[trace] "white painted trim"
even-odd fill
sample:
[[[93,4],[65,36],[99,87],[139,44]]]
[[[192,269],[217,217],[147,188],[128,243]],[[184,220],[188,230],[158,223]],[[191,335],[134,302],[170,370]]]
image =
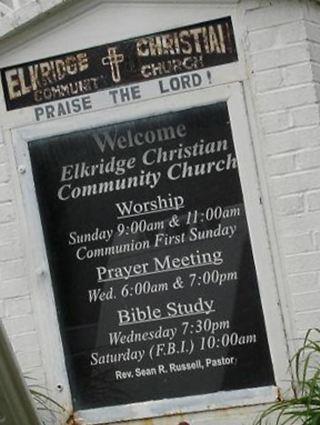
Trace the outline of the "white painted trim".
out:
[[[71,132],[149,116],[223,101],[227,101],[236,152],[238,157],[239,169],[258,278],[260,291],[276,381],[281,390],[286,390],[288,386],[286,373],[288,362],[282,319],[278,306],[278,301],[270,251],[262,208],[260,202],[260,193],[252,144],[248,123],[248,117],[241,83],[234,83],[228,85],[207,88],[192,92],[173,95],[167,98],[154,99],[120,108],[116,107],[107,111],[99,111],[50,122],[43,123],[12,130],[16,159],[21,172],[21,185],[30,227],[33,233],[31,244],[34,254],[34,261],[38,276],[33,289],[38,302],[38,317],[42,326],[42,347],[45,352],[46,362],[46,370],[52,370],[51,383],[59,381],[65,386],[64,398],[70,407],[70,390],[68,384],[53,297],[38,209],[35,194],[27,145],[29,141]],[[201,411],[226,407],[255,404],[276,400],[277,389],[273,387],[226,392],[152,402],[90,410],[80,412],[91,424],[97,420],[107,422],[185,412]],[[47,320],[43,321],[44,309]],[[45,336],[50,332],[50,340]]]
[[[294,337],[294,323],[293,319],[294,315],[290,301],[290,295],[287,290],[287,286],[283,284],[286,278],[286,274],[281,259],[281,252],[279,244],[279,238],[277,234],[276,217],[274,216],[271,201],[270,187],[268,183],[266,166],[267,164],[267,159],[264,154],[264,148],[263,143],[265,136],[261,128],[261,124],[255,113],[255,100],[251,87],[252,81],[245,80],[243,83],[245,100],[248,112],[250,130],[252,135],[253,150],[257,167],[257,172],[262,194],[261,202],[262,212],[265,218],[266,228],[268,236],[269,242],[272,248],[272,258],[268,258],[267,261],[272,261],[269,268],[273,268],[277,286],[273,286],[269,289],[275,291],[273,298],[277,300],[278,308],[282,317],[283,326],[279,328],[279,333],[283,333],[280,339],[285,339],[287,345],[288,357],[291,359],[295,352]],[[292,388],[288,385],[292,380],[292,372],[289,365],[284,364],[283,371],[283,379],[286,383],[289,391],[288,395],[292,395]]]
[[[43,361],[51,397],[65,408],[67,412],[72,412],[72,406],[71,397],[64,356],[58,322],[47,257],[33,179],[31,173],[31,164],[26,141],[18,132],[13,135],[14,150],[22,195],[22,206],[26,218],[27,232],[29,239],[28,260],[31,264],[33,271],[31,281],[31,296],[33,301],[34,313],[38,326],[37,328]]]
[[[171,415],[174,413],[193,413],[197,412],[231,408],[253,405],[274,401],[277,396],[277,389],[274,387],[262,387],[258,389],[249,389],[234,391],[223,391],[218,393],[178,398],[159,400],[127,405],[122,405],[114,407],[82,411],[76,412],[76,417],[85,421],[91,424],[105,424],[111,422],[122,420],[128,420],[136,418],[143,419]]]
[[[285,392],[291,390],[290,382],[291,378],[289,367],[289,360],[287,352],[287,344],[284,331],[284,325],[281,313],[274,270],[273,259],[268,238],[268,233],[264,215],[262,200],[261,187],[257,173],[257,167],[254,153],[253,142],[250,132],[247,110],[242,89],[242,85],[239,84],[239,89],[235,95],[229,100],[229,107],[230,119],[239,167],[239,171],[244,199],[254,259],[255,261],[259,287],[267,332],[268,335],[272,335],[272,342],[270,344],[271,355],[273,362],[277,385]],[[282,347],[282,354],[279,355],[278,347]]]
[[[19,0],[13,0],[14,4],[12,9],[1,3],[0,6],[5,12],[5,16],[0,19],[0,40],[9,34],[14,36],[23,26],[30,26],[35,19],[38,21],[46,19],[48,12],[52,12],[54,8],[58,14],[66,4],[76,5],[81,2],[78,0],[31,0],[26,4],[19,6]],[[238,4],[241,0],[201,0],[200,4],[211,4],[217,7],[224,7],[227,5],[233,5]],[[159,3],[159,0],[117,0],[118,4],[134,3],[141,4],[150,4]],[[161,0],[162,3],[169,4],[194,4],[196,0]],[[101,0],[100,3],[110,3],[116,0]],[[83,4],[88,3],[88,0],[81,0]]]

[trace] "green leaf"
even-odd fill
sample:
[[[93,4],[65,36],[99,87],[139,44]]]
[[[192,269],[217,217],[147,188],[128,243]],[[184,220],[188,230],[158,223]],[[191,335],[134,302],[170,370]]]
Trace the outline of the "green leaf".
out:
[[[275,415],[274,425],[293,425],[297,423],[304,425],[320,425],[320,329],[310,329],[306,334],[302,345],[290,361],[290,364],[294,377],[292,384],[298,391],[297,396],[289,400],[285,400],[274,403],[261,413],[254,422],[254,425],[260,425],[267,424],[268,419]]]

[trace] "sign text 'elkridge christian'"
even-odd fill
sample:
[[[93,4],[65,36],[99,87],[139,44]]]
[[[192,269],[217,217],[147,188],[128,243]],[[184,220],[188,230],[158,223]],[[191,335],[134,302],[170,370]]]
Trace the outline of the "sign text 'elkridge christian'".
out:
[[[23,64],[9,67],[2,70],[2,79],[7,109],[12,110],[99,91],[121,85],[146,81],[166,76],[173,75],[237,61],[237,54],[231,18],[227,17],[220,19],[201,23],[104,45]]]

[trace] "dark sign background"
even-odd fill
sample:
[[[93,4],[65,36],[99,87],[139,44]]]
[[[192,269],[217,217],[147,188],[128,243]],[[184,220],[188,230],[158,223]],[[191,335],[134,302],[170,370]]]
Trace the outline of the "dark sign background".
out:
[[[237,61],[237,54],[231,18],[227,17],[221,19],[205,22],[126,40],[104,45],[8,67],[1,70],[2,81],[7,108],[11,110],[67,98],[132,83],[136,83],[153,79]],[[170,52],[157,44],[163,35],[170,36],[173,44]],[[74,58],[79,54],[83,56],[81,61],[84,65],[83,55],[86,55],[87,68],[78,73],[79,64]],[[215,32],[215,38],[211,41],[211,48],[208,43],[208,30],[210,26]],[[143,51],[153,53],[145,56],[139,55],[137,51],[139,41],[143,46]],[[57,65],[60,71],[69,63],[71,70],[71,74],[57,71]],[[9,85],[13,86],[14,96],[10,96]],[[114,61],[114,73],[112,75],[110,61]],[[198,34],[194,36],[189,34],[195,30],[199,30]],[[218,46],[223,38],[223,51]],[[32,76],[36,76],[32,84]],[[110,48],[115,50],[110,53]],[[148,72],[143,72],[144,67]]]
[[[227,107],[224,103],[187,110],[31,142],[29,146],[35,184],[42,222],[72,393],[76,409],[91,408],[210,393],[219,391],[273,385],[274,380],[247,226],[241,188],[237,168],[229,166],[235,155]],[[172,258],[221,252],[222,264],[196,266],[103,283],[97,283],[97,267],[104,266],[109,269],[148,262],[148,272],[152,272],[155,257],[161,260],[168,255]],[[145,186],[67,200],[58,200],[57,193],[63,183],[76,187],[139,174],[142,170],[162,173],[156,188]],[[170,126],[174,128],[182,124],[186,130],[185,137],[111,151],[108,146],[103,154],[93,136],[107,131],[109,135],[124,136],[129,131],[142,133]],[[137,166],[119,177],[113,174],[60,182],[62,166],[79,163],[96,164],[101,160],[108,160],[113,156],[119,159],[135,157]],[[164,211],[120,220],[116,203],[132,200],[141,203],[155,199],[159,194],[162,198],[183,197],[185,206],[181,210]],[[84,246],[90,249],[120,245],[132,241],[149,242],[146,249],[80,261],[76,257],[77,248]],[[161,325],[163,329],[177,329],[173,340],[163,337],[153,340],[120,344],[110,344],[110,333],[120,331],[124,334],[157,331]],[[145,309],[148,305],[150,309],[160,308],[165,319],[119,326],[118,310]],[[214,312],[171,318],[167,313],[168,303],[181,303],[194,306],[200,300],[214,303]],[[212,162],[225,164],[203,174],[171,180],[167,170],[175,164],[184,164],[194,167]],[[182,157],[148,166],[141,160],[148,149],[172,150],[180,148],[185,149]],[[70,232],[85,235],[98,229],[113,229],[113,236],[108,243],[101,240],[70,245]],[[142,360],[128,360],[90,365],[94,351],[100,355],[113,355],[146,350]],[[112,301],[89,303],[88,291],[99,288],[106,291],[113,290]],[[215,146],[215,152],[205,154],[189,155],[195,143]],[[181,239],[164,246],[155,246],[157,235],[161,232]],[[206,232],[219,228],[235,229],[234,233],[205,237]],[[136,283],[148,281],[155,292],[139,293],[141,287]],[[183,289],[173,289],[178,277],[185,283]],[[171,226],[174,213],[178,216],[179,227]],[[211,214],[218,206],[224,213],[215,217]],[[119,223],[125,223],[125,234],[119,233]],[[197,228],[197,241],[192,238],[192,228]],[[222,150],[218,148],[223,140],[227,141]],[[142,226],[137,233],[135,221]],[[176,166],[175,175],[183,169]],[[179,372],[172,364],[181,366]],[[129,295],[123,288],[128,285]],[[140,376],[142,368],[146,376]]]

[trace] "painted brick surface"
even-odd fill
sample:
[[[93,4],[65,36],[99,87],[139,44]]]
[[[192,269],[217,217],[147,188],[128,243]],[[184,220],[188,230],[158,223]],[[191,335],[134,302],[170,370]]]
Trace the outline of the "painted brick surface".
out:
[[[31,293],[27,262],[25,256],[26,244],[21,227],[17,205],[17,201],[12,174],[16,171],[10,162],[7,146],[0,139],[0,316],[15,351],[19,355],[18,359],[23,370],[34,376],[42,375],[40,383],[44,384],[43,371],[39,371],[39,367],[43,367],[40,354],[40,348],[35,328],[35,321],[30,294]]]
[[[264,112],[270,112],[283,110],[287,108],[290,108],[307,105],[314,105],[318,100],[317,86],[316,88],[313,83],[310,83],[297,87],[293,90],[289,87],[268,92],[264,92],[263,94],[257,94],[257,103],[259,111]]]
[[[289,129],[293,127],[292,116],[286,111],[279,111],[277,112],[272,112],[267,114],[263,114],[261,117],[263,127],[266,134],[270,134],[275,133],[279,131],[283,131]]]
[[[283,242],[283,250],[286,254],[290,255],[291,254],[296,254],[313,251],[315,247],[312,235],[312,233],[305,233],[305,234],[283,237],[282,244]]]
[[[5,261],[12,260],[23,257],[23,250],[20,242],[21,241],[12,239],[12,240],[2,245],[0,245],[0,258],[1,258]]]
[[[255,76],[255,83],[257,91],[260,93],[281,87],[284,83],[284,77],[283,73],[281,69],[272,69],[274,70],[269,70],[262,72],[261,72]],[[310,70],[311,80],[312,78],[311,68],[310,66]],[[305,71],[304,69],[303,72]]]
[[[15,317],[11,317],[7,319],[3,319],[3,322],[7,332],[11,334],[16,333],[22,334],[30,332],[35,330],[35,324],[34,319],[32,315],[26,314],[24,316],[22,312],[20,316]]]
[[[306,171],[296,172],[292,174],[275,177],[272,179],[274,187],[273,192],[277,195],[286,195],[298,192],[302,192],[315,189],[320,188],[320,169],[314,169]]]
[[[320,191],[314,191],[316,192],[312,192],[308,193],[307,198],[308,211],[319,211],[320,209]]]
[[[11,337],[11,341],[15,352],[31,352],[35,351],[34,349],[38,344],[38,340],[36,332],[32,331],[33,332],[29,332],[19,335],[15,335]]]
[[[307,126],[318,125],[319,123],[320,116],[319,107],[318,105],[313,105],[309,106],[293,109],[291,113],[292,119],[292,123],[294,127],[302,127]]]
[[[300,293],[316,291],[319,289],[319,281],[318,277],[319,277],[317,272],[309,272],[307,273],[303,273],[290,276],[289,281],[289,282],[292,292],[299,296]]]
[[[314,74],[313,70],[316,67],[309,62],[305,62],[307,63],[303,63],[296,65],[296,64],[281,69],[283,81],[283,85],[287,86],[291,86],[307,83],[314,80]]]
[[[283,154],[272,156],[270,156],[268,162],[269,169],[270,174],[275,176],[290,173],[295,171],[296,167],[296,155],[293,153],[289,153],[287,154]]]
[[[30,290],[26,280],[25,278],[21,278],[19,279],[14,279],[3,281],[1,284],[1,295],[3,299],[3,300],[10,299],[15,299],[16,297],[23,296],[28,294]]]
[[[280,215],[285,215],[285,216],[304,212],[305,206],[304,200],[304,196],[301,194],[294,194],[294,195],[279,197],[276,201],[277,210]]]
[[[305,169],[318,168],[320,163],[320,147],[319,149],[315,148],[317,149],[304,150],[296,154],[296,160],[297,168],[302,170]],[[319,115],[320,117],[320,112]]]
[[[41,353],[40,351],[34,351],[30,352],[18,353],[17,356],[19,363],[24,370],[27,370],[41,367],[42,364]],[[43,379],[41,379],[41,382],[43,382]],[[29,382],[32,383],[32,381]]]
[[[7,161],[7,155],[6,150],[4,145],[0,143],[0,164],[6,163]]]
[[[297,128],[275,134],[269,135],[264,138],[265,141],[264,150],[267,154],[276,154],[285,152],[294,151],[308,147],[314,147],[318,148],[319,144],[320,130],[318,126],[313,126],[309,128]]]
[[[0,183],[5,183],[9,181],[9,168],[8,164],[4,164],[6,163],[0,165]]]
[[[10,316],[17,317],[23,316],[32,312],[32,309],[30,297],[20,297],[22,298],[10,299],[6,301],[5,306],[6,315],[10,317]]]
[[[14,193],[13,186],[9,183],[0,183],[0,203],[8,202],[14,198]]]
[[[0,203],[0,223],[8,223],[12,222],[15,218],[16,215],[14,206],[12,202],[10,201],[11,202],[6,202]]]
[[[269,28],[274,28],[281,31],[281,27],[290,23],[299,21],[304,18],[304,13],[302,7],[297,7],[298,3],[294,0],[292,1],[275,2],[273,8],[271,3],[266,1],[260,3],[261,6],[248,11],[246,15],[246,25],[250,33],[253,34],[253,31],[260,31]],[[259,48],[264,48],[264,43],[262,43]]]
[[[319,326],[320,308],[320,140],[319,124],[320,120],[319,106],[320,94],[319,90],[320,72],[320,6],[312,2],[281,1],[265,3],[265,7],[253,9],[246,13],[248,37],[248,49],[247,53],[252,70],[252,83],[258,123],[262,134],[265,170],[273,218],[280,248],[280,258],[283,270],[281,284],[287,298],[283,304],[289,305],[285,312],[292,339],[301,336],[309,327]]]

